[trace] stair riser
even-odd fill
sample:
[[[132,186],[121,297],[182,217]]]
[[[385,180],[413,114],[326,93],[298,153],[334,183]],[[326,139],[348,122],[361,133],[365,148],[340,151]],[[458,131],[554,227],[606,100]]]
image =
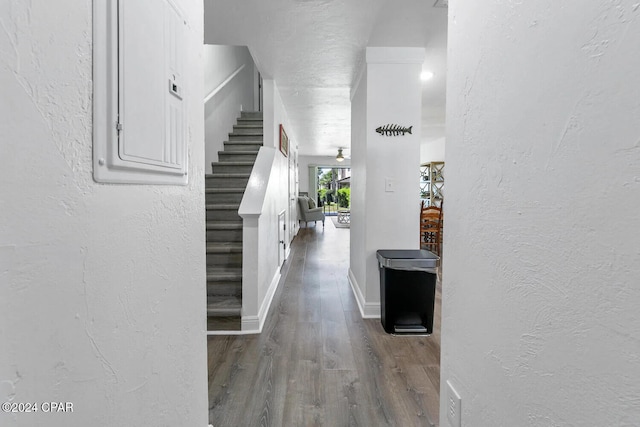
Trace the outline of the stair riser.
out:
[[[236,144],[227,142],[224,142],[224,149],[228,151],[248,151],[257,152],[260,148],[262,146],[262,142]]]
[[[206,257],[207,267],[221,267],[236,268],[242,266],[242,253],[238,252],[232,253],[208,253]]]
[[[234,130],[236,128],[252,128],[263,129],[263,122],[262,120],[252,119],[244,119],[240,118],[234,126]]]
[[[207,296],[236,296],[240,297],[242,294],[242,287],[241,282],[227,282],[229,283],[207,282]]]
[[[236,188],[244,190],[246,187],[248,182],[248,178],[242,177],[244,178],[217,178],[206,178],[206,188]]]
[[[207,322],[207,331],[237,331],[241,330],[241,316],[231,316],[229,317],[208,317]]]
[[[222,162],[229,161],[234,162],[232,161],[247,162],[255,162],[258,153],[254,152],[247,151],[247,153],[241,153],[243,154],[235,153],[231,153],[219,152],[219,161]]]
[[[206,221],[242,221],[242,218],[238,214],[238,210],[231,210],[223,209],[225,210],[213,209],[206,209]]]
[[[253,165],[226,165],[218,163],[216,164],[212,164],[212,173],[251,173],[252,169],[253,169]]]
[[[263,114],[262,112],[258,112],[242,111],[240,117],[244,119],[251,119],[262,120],[263,118]]]
[[[207,317],[210,318],[216,319],[217,318],[225,318],[237,317],[241,316],[241,309],[219,309],[221,310],[210,311],[212,310],[207,310]]]
[[[255,135],[257,134],[263,136],[263,129],[262,127],[252,126],[245,126],[239,125],[241,126],[234,126],[233,129],[232,135],[238,136],[243,135]]]
[[[207,230],[206,234],[207,238],[207,242],[242,242],[243,233],[242,232],[242,228],[238,230]]]
[[[242,200],[243,192],[239,192],[237,193],[205,193],[205,198],[206,204],[223,203],[223,204],[240,203]]]
[[[252,132],[251,134],[229,134],[229,142],[240,141],[261,142],[263,141],[263,135],[261,134],[257,134],[256,136],[256,132]]]

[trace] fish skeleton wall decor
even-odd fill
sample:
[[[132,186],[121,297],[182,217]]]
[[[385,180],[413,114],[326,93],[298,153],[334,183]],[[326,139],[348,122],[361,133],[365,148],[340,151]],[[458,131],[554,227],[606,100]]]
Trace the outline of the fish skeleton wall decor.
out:
[[[389,124],[382,126],[378,127],[375,131],[381,135],[390,136],[396,136],[401,134],[403,135],[406,133],[412,134],[412,126],[408,127],[408,128],[393,124]]]

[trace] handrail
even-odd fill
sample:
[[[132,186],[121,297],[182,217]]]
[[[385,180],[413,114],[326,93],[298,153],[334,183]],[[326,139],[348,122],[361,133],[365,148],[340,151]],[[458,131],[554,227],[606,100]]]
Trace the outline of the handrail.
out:
[[[208,102],[225,86],[239,73],[243,70],[246,64],[243,64],[230,75],[211,92],[204,98],[204,105]]]
[[[260,148],[250,176],[249,180],[239,207],[238,214],[244,219],[259,217],[262,212],[275,157],[276,153],[275,148],[262,146]]]

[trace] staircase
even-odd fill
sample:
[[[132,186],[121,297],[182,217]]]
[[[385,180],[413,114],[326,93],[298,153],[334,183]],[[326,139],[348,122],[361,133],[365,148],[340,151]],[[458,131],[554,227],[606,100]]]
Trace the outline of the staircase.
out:
[[[241,330],[242,289],[242,219],[237,212],[260,147],[263,143],[263,125],[262,112],[242,112],[235,125],[228,141],[224,142],[224,150],[218,152],[219,162],[212,162],[212,174],[205,176],[207,264],[207,298],[208,330]]]

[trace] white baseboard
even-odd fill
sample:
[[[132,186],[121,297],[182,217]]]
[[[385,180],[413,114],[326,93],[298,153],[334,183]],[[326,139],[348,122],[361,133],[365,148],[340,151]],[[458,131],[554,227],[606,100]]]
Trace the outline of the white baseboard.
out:
[[[259,317],[259,332],[261,332],[265,322],[266,318],[279,283],[281,276],[281,269],[282,268],[278,267],[272,279],[260,309],[258,317]]]
[[[349,269],[348,274],[348,279],[353,293],[356,299],[362,318],[369,318],[376,319],[381,317],[381,303],[367,303],[364,296],[361,292],[354,275],[351,269]]]
[[[206,334],[208,336],[217,336],[222,335],[226,336],[231,335],[243,335],[254,334],[257,332],[253,331],[231,330],[224,330],[216,331],[218,330],[214,331],[207,331]]]
[[[268,289],[257,316],[243,316],[241,322],[241,331],[245,334],[257,334],[261,333],[270,307],[281,277],[280,268],[278,268],[275,273],[271,281]]]

